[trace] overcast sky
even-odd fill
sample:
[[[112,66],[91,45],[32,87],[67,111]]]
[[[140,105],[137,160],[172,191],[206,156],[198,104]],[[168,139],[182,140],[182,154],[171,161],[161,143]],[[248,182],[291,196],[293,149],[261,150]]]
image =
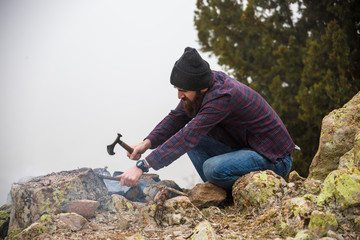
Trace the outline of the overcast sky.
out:
[[[140,142],[170,110],[178,104],[177,93],[168,81],[174,63],[181,55],[186,45],[198,48],[197,35],[193,21],[196,0],[143,0],[133,1],[111,0],[0,0],[0,161],[0,204],[4,204],[12,183],[23,177],[44,175],[49,173],[86,167],[95,168],[108,166],[111,172],[118,170],[123,171],[133,166],[135,162],[128,159],[123,149],[117,146],[115,156],[108,156],[106,146],[114,141],[118,132],[123,135],[122,139],[130,145]],[[200,181],[188,157],[184,156],[168,167],[156,172],[163,179],[173,179],[182,187],[190,187]],[[215,60],[202,53],[213,69],[219,69]]]

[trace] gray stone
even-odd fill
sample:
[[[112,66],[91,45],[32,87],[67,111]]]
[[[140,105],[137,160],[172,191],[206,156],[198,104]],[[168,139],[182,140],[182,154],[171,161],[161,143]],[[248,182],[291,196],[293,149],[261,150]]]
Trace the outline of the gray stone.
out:
[[[77,170],[60,172],[34,178],[26,182],[18,183],[13,184],[11,189],[12,205],[11,216],[9,228],[9,232],[26,228],[34,222],[40,219],[43,214],[57,214],[66,211],[69,203],[73,200],[87,199],[90,200],[98,200],[107,196],[108,192],[102,180],[96,176],[94,172],[88,168],[86,168]]]

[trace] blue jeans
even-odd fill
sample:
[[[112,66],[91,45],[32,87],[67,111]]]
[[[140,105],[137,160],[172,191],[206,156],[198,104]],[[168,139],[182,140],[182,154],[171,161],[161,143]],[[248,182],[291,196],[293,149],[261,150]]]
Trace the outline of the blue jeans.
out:
[[[271,170],[280,176],[284,177],[291,171],[292,159],[291,155],[282,159],[278,159],[275,164],[253,150],[236,150],[210,137],[203,137],[197,146],[188,152],[188,154],[195,168],[204,182],[208,181],[227,190],[231,190],[235,181],[240,177],[254,171],[258,171]]]

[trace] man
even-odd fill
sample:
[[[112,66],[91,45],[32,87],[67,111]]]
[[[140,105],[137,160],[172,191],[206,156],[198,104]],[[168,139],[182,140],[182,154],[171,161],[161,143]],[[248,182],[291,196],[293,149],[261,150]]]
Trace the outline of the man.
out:
[[[121,185],[135,186],[143,173],[148,171],[150,167],[156,170],[169,165],[186,152],[203,181],[208,181],[227,190],[231,190],[233,184],[240,177],[250,172],[269,169],[283,177],[289,173],[292,163],[291,155],[295,145],[281,119],[264,99],[255,91],[243,84],[231,78],[222,72],[211,70],[208,63],[204,60],[194,48],[187,47],[183,54],[173,67],[170,79],[171,84],[177,89],[180,102],[177,107],[168,114],[141,143],[134,145],[134,150],[132,154],[127,153],[129,158],[139,160],[136,165],[121,175]],[[142,154],[149,149],[155,149],[145,159],[140,160]]]

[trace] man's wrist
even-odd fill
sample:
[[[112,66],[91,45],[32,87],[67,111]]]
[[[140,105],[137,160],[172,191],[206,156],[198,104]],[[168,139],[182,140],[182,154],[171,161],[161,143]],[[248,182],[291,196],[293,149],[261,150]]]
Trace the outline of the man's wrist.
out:
[[[148,163],[144,160],[138,160],[136,163],[136,167],[140,169],[144,172],[148,172],[149,170]]]
[[[151,143],[150,139],[146,138],[146,140],[145,138],[143,142],[145,145],[146,149],[150,149],[151,147]]]

